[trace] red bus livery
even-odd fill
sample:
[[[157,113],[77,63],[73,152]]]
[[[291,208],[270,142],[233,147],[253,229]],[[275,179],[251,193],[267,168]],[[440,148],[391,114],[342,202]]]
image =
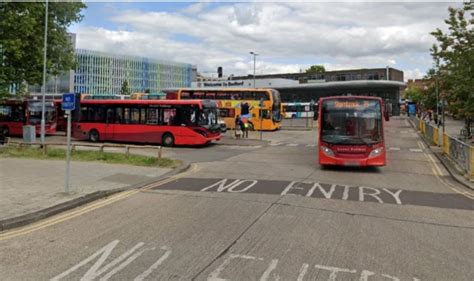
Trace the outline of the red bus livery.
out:
[[[319,106],[319,119],[318,123],[319,139],[318,143],[319,163],[321,165],[362,166],[384,166],[386,163],[386,158],[383,128],[383,116],[388,122],[388,113],[385,109],[382,99],[374,97],[352,96],[344,96],[340,97],[330,97],[320,99]]]
[[[23,132],[23,125],[32,125],[36,127],[36,133],[40,134],[41,129],[42,107],[42,100],[2,100],[0,103],[0,127],[1,131],[4,136],[22,136]],[[56,109],[53,101],[47,100],[45,103],[45,134],[54,134],[56,131]]]
[[[101,141],[116,141],[146,143],[159,143],[165,146],[182,145],[201,145],[220,140],[221,137],[217,120],[218,116],[216,103],[211,101],[191,100],[184,101],[178,100],[81,100],[80,105],[74,114],[73,131],[73,137],[77,139],[87,139],[94,142]]]

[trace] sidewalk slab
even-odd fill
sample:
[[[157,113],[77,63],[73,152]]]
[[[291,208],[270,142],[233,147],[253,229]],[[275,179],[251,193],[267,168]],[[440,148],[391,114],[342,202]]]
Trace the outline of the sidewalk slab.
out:
[[[0,222],[36,212],[80,198],[89,199],[98,195],[103,197],[112,193],[159,177],[171,171],[173,169],[153,167],[143,167],[115,164],[107,164],[95,162],[71,162],[70,193],[65,194],[65,161],[10,158],[0,158]]]

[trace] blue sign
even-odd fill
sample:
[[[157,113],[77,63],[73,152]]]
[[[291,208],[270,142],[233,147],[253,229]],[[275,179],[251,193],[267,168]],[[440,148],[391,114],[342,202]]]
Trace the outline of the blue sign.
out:
[[[67,94],[63,94],[62,99],[62,110],[74,110],[75,108],[75,94],[73,93],[69,93]]]

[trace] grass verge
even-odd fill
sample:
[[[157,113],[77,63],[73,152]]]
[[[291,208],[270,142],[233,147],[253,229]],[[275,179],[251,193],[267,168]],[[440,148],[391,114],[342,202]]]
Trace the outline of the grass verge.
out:
[[[140,155],[134,155],[130,154],[127,158],[125,154],[119,153],[106,152],[83,150],[75,150],[71,156],[71,160],[76,161],[91,161],[115,164],[125,164],[129,165],[153,167],[170,168],[174,168],[180,165],[182,161],[166,158],[159,159],[155,157],[144,156]],[[66,160],[66,150],[55,148],[48,148],[47,155],[43,154],[43,149],[31,147],[25,147],[5,146],[0,148],[0,158],[5,158],[9,157],[38,159],[51,160]]]

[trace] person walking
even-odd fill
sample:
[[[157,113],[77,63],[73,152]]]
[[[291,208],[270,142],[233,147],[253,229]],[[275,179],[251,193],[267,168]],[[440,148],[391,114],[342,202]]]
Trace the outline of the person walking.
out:
[[[249,125],[248,121],[244,122],[241,122],[242,133],[242,137],[244,138],[248,138],[248,133]]]
[[[235,134],[235,138],[240,138],[242,134],[242,125],[243,123],[239,115],[237,115],[235,119],[235,128],[234,132]]]

